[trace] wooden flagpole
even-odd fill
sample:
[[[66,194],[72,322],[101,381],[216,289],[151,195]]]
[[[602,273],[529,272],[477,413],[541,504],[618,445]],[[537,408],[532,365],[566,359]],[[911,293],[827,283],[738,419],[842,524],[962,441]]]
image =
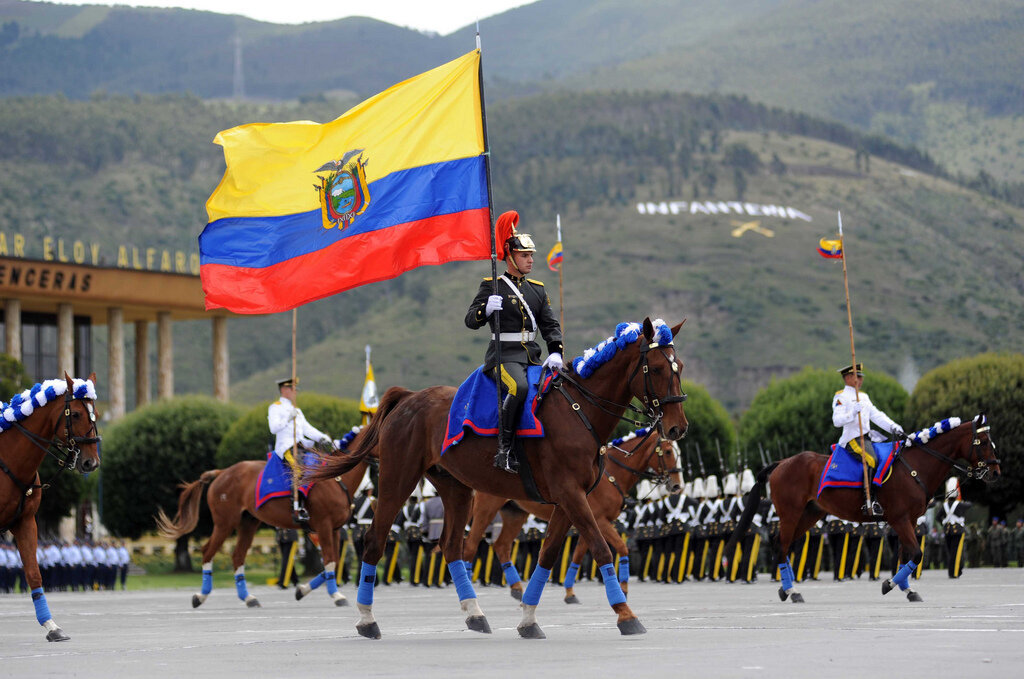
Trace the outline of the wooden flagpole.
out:
[[[852,323],[852,315],[847,272],[846,250],[842,228],[841,212],[837,211],[838,225],[845,292],[851,353],[851,358],[854,374],[858,374]],[[863,422],[859,411],[857,416],[859,435],[859,441],[861,448],[861,455],[863,478],[865,487],[866,507],[866,514],[873,515],[873,507],[864,440]],[[856,400],[859,404],[859,388],[855,385]]]
[[[563,245],[561,254],[562,259],[558,266],[559,286],[560,327],[562,332],[563,340],[563,348],[565,344],[565,331],[564,312],[563,289],[564,247]],[[561,246],[562,240],[560,218],[560,214],[556,214],[556,235],[557,241]]]
[[[295,396],[295,401],[292,405],[297,410],[297,356],[297,308],[293,308],[291,337],[292,359],[291,379]],[[292,489],[293,509],[298,506],[299,480],[297,453],[297,417],[292,419],[293,429],[292,459],[297,463],[292,469]]]

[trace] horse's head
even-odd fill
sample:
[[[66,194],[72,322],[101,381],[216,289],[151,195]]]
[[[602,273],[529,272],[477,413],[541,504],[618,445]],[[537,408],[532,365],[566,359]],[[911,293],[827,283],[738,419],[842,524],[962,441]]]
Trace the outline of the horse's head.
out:
[[[991,437],[990,424],[984,414],[980,414],[972,420],[969,446],[961,446],[960,448],[968,465],[967,476],[990,483],[996,481],[1001,474],[1000,462],[996,455],[996,446]],[[963,426],[966,430],[966,422]]]
[[[641,401],[648,416],[657,422],[658,431],[664,439],[677,440],[686,435],[688,424],[682,405],[687,398],[681,388],[681,375],[683,364],[677,359],[673,341],[686,319],[670,329],[660,324],[657,329],[649,318],[644,319],[638,359],[629,379],[629,386],[633,396]],[[670,330],[671,339],[664,336]]]
[[[81,381],[76,385],[66,371],[64,376],[67,386],[63,412],[54,437],[65,446],[65,462],[73,462],[76,470],[82,474],[94,471],[100,466],[99,447],[100,437],[97,431],[95,406],[92,397],[75,397],[76,389],[84,393]],[[96,376],[93,372],[87,380],[95,386]]]
[[[682,468],[678,465],[681,452],[677,443],[672,440],[661,439],[656,447],[658,460],[656,469],[664,475],[666,487],[671,494],[677,495],[683,491]]]

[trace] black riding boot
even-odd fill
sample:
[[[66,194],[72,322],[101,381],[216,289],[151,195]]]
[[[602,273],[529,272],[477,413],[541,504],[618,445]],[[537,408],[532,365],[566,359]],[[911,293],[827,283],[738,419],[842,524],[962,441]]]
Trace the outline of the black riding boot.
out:
[[[501,415],[502,425],[498,440],[498,450],[494,459],[494,466],[510,473],[518,473],[518,463],[514,456],[512,449],[512,443],[516,422],[515,408],[511,398],[506,397],[502,405]]]

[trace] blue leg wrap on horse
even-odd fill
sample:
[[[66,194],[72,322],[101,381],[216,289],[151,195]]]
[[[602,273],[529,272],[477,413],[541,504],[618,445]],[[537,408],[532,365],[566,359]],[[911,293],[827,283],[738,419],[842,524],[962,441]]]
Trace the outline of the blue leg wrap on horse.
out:
[[[909,588],[908,579],[910,575],[917,567],[913,561],[909,561],[903,565],[892,579],[893,584],[898,585],[901,590],[905,590]]]
[[[575,563],[571,563],[567,569],[563,585],[567,589],[572,588],[575,583],[576,577],[580,567],[580,564]]]
[[[243,601],[245,601],[248,595],[245,577],[245,574],[240,573],[235,576],[235,584],[238,597]]]
[[[471,561],[466,561],[464,560],[463,562],[465,566],[467,573],[472,573],[473,569],[473,562]]]
[[[782,590],[787,591],[793,588],[794,578],[792,568],[787,557],[787,560],[780,564],[779,565]]]
[[[606,592],[609,604],[613,606],[617,604],[626,602],[626,597],[617,578],[613,565],[609,563],[600,567],[600,569]]]
[[[31,591],[33,601],[36,613],[37,620],[41,626],[52,618],[44,593],[43,588],[36,588]]]
[[[314,577],[308,584],[311,590],[315,590],[326,581],[326,573],[322,572]]]
[[[327,588],[327,593],[332,596],[337,592],[336,572],[328,571],[323,574],[324,575]]]
[[[213,583],[212,570],[204,570],[202,574],[202,582],[201,593],[204,595],[209,595],[212,591]]]
[[[629,576],[629,556],[622,556],[619,560],[619,565],[618,578],[620,583],[628,582]]]
[[[515,566],[510,562],[506,562],[501,564],[502,569],[507,583],[510,586],[521,582],[521,578]]]
[[[547,581],[550,578],[551,570],[538,566],[534,569],[522,598],[522,603],[528,605],[537,605]]]
[[[374,565],[362,562],[361,566],[359,583],[357,591],[357,603],[364,605],[372,605],[374,588],[377,572],[376,564]]]
[[[448,569],[456,588],[457,594],[460,601],[467,599],[476,598],[475,591],[471,583],[464,561],[455,561],[448,564]]]

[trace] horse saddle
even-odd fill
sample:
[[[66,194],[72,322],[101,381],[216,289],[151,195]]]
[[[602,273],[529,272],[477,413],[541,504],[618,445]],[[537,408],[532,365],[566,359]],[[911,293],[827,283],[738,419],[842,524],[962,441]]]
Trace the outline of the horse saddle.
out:
[[[270,450],[266,464],[258,477],[255,490],[255,506],[258,510],[262,505],[271,499],[279,497],[291,497],[292,491],[292,472],[287,463]],[[299,492],[306,497],[313,483],[299,485]],[[316,458],[311,454],[307,453],[304,460],[304,464],[312,464]]]
[[[827,488],[863,488],[863,471],[861,458],[842,446],[832,445],[832,451],[820,478],[817,495]],[[892,464],[903,445],[902,440],[873,443],[873,451],[876,461],[871,477],[873,486],[880,486],[891,476]]]

